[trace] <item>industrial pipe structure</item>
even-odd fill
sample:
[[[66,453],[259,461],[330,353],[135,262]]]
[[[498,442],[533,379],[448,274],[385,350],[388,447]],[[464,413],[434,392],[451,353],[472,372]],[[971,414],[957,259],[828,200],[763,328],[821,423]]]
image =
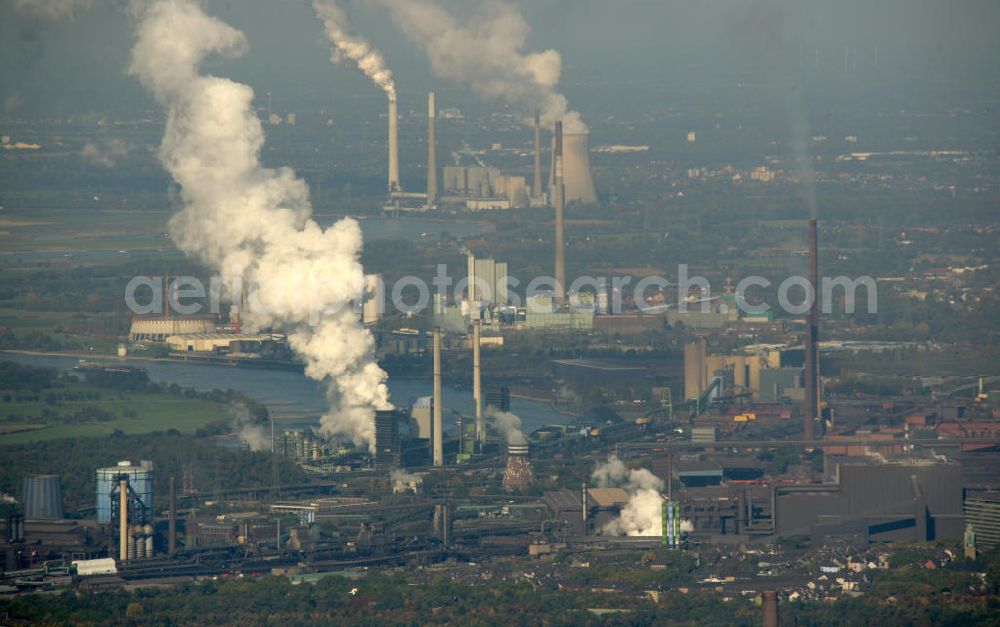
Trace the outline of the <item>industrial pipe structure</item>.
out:
[[[555,301],[560,305],[565,304],[565,256],[564,233],[564,219],[565,189],[563,183],[563,130],[561,121],[555,122],[554,173],[555,238],[555,266],[554,270],[556,283],[555,292]]]
[[[442,396],[441,353],[442,332],[439,327],[433,330],[433,413],[432,436],[432,457],[434,466],[444,466],[443,447],[442,420],[443,401]]]
[[[436,117],[435,92],[431,91],[428,94],[428,152],[427,175],[427,208],[433,207],[437,197],[438,187],[436,157]]]
[[[475,409],[476,440],[481,444],[485,442],[485,430],[482,413],[481,363],[481,322],[477,317],[473,322],[473,390]]]

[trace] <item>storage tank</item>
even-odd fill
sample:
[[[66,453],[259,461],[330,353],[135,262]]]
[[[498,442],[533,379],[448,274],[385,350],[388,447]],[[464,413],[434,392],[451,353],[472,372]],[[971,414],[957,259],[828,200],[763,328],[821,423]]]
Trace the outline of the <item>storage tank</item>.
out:
[[[64,519],[64,511],[60,477],[56,475],[39,475],[24,478],[23,485],[24,516],[27,520],[50,519]]]
[[[115,466],[96,469],[96,489],[95,498],[96,516],[98,524],[109,524],[112,519],[112,509],[118,508],[118,504],[111,499],[112,490],[117,488],[120,477],[124,475],[128,479],[131,490],[142,504],[145,513],[142,519],[128,522],[143,523],[151,522],[153,503],[153,495],[152,482],[153,466],[151,461],[142,461],[137,466],[126,460],[120,462]]]

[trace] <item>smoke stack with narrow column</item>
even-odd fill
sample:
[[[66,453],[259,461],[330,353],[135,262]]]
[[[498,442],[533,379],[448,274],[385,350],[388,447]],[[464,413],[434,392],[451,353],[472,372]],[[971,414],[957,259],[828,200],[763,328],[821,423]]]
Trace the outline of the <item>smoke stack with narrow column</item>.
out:
[[[564,233],[564,217],[565,191],[563,183],[563,144],[562,121],[555,122],[554,139],[553,193],[555,209],[555,269],[556,289],[555,300],[560,305],[565,304],[565,256]]]
[[[434,466],[444,466],[443,451],[442,418],[443,406],[441,363],[441,353],[442,333],[440,328],[435,328],[433,334],[433,411],[432,434],[432,462]]]
[[[428,93],[428,152],[427,175],[427,208],[433,207],[437,197],[438,181],[437,182],[436,149],[436,116],[435,93],[432,91]]]
[[[819,374],[818,351],[817,343],[819,330],[817,301],[818,297],[818,251],[817,222],[814,218],[809,221],[808,231],[809,280],[813,288],[813,300],[807,314],[804,348],[805,386],[805,404],[803,420],[803,440],[814,440],[816,423],[819,413],[819,387],[818,382]]]
[[[399,176],[398,137],[398,116],[397,99],[395,94],[390,94],[389,98],[388,115],[388,193],[392,193],[401,191]]]
[[[540,113],[536,108],[534,116],[534,175],[532,193],[533,197],[540,200],[543,196],[542,183],[541,152],[541,134]]]

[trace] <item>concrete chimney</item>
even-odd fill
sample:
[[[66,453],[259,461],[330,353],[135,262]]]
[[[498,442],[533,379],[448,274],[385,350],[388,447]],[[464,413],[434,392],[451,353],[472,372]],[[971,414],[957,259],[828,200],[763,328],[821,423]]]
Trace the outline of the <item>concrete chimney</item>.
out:
[[[433,334],[433,411],[432,442],[433,466],[444,466],[443,451],[442,416],[443,408],[441,362],[441,351],[442,333],[440,328],[435,328]]]
[[[556,289],[555,300],[560,305],[565,304],[565,256],[564,233],[564,216],[565,190],[563,180],[563,143],[562,122],[558,120],[555,124],[554,139],[554,183],[553,187],[555,211],[555,269]]]
[[[767,590],[762,592],[762,623],[763,627],[778,627],[778,601],[777,592],[772,590]]]
[[[171,476],[169,480],[169,499],[168,522],[168,556],[173,557],[176,551],[176,528],[175,477]]]
[[[541,159],[541,137],[540,114],[536,108],[534,118],[534,176],[532,192],[533,197],[540,198],[543,196]]]
[[[431,90],[428,94],[428,151],[427,174],[427,207],[429,208],[435,205],[438,191],[438,184],[436,160],[436,118],[435,93]]]
[[[818,366],[819,368],[817,347],[818,337],[818,282],[817,221],[814,217],[809,222],[808,232],[809,280],[813,286],[814,298],[807,315],[806,329],[804,346],[805,386],[805,403],[803,420],[804,440],[814,440],[814,429],[819,413]]]
[[[388,142],[389,154],[388,177],[388,192],[391,193],[401,191],[399,175],[398,142],[398,119],[397,100],[395,95],[389,95],[388,122]]]
[[[480,443],[485,442],[485,430],[483,422],[482,411],[481,370],[481,322],[478,318],[473,321],[473,378],[473,390],[475,407],[476,433],[476,440]]]
[[[128,479],[122,478],[119,483],[120,493],[119,505],[120,509],[119,516],[119,559],[123,562],[128,560],[128,543],[129,535],[128,512]]]

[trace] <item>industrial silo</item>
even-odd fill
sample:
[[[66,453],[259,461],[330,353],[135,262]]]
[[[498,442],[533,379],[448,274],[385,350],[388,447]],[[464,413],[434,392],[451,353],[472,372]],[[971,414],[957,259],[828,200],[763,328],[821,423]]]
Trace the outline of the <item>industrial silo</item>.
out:
[[[56,475],[38,475],[24,478],[23,484],[24,517],[28,520],[51,519],[64,519],[64,511],[60,477]]]
[[[98,524],[109,524],[112,520],[112,510],[118,507],[118,500],[113,500],[112,495],[117,493],[121,477],[128,479],[129,494],[133,494],[136,502],[134,508],[139,514],[139,520],[129,521],[134,524],[151,522],[153,507],[153,497],[152,480],[153,466],[151,461],[143,461],[136,465],[129,461],[121,461],[115,466],[96,469],[96,489],[95,496],[96,516]]]

